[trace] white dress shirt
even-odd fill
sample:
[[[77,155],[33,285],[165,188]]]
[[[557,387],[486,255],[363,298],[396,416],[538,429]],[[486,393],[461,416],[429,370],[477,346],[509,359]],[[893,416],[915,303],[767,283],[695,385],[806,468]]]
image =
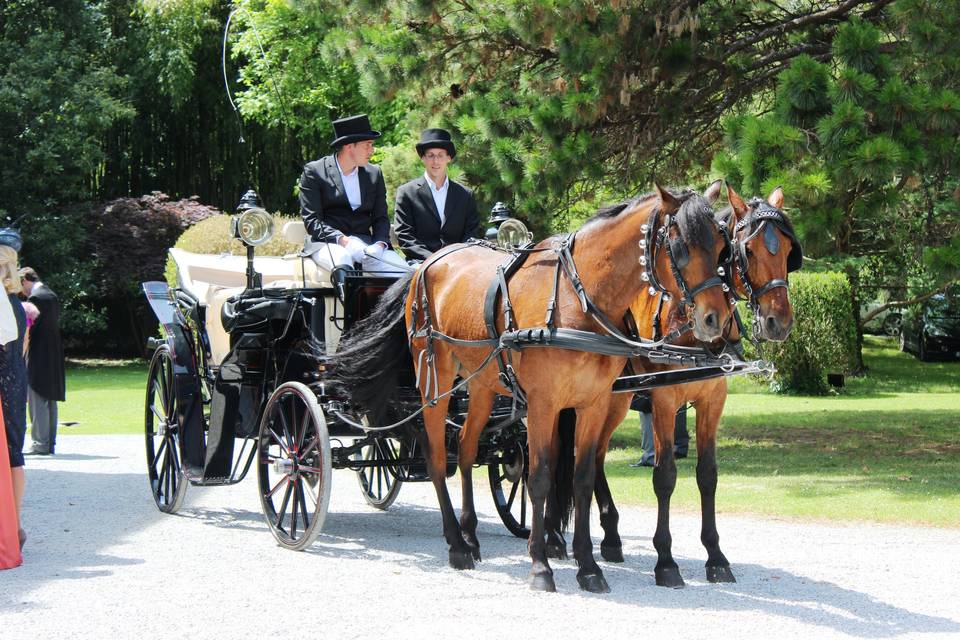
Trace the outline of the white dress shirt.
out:
[[[347,198],[352,210],[357,210],[361,205],[361,195],[359,183],[359,166],[355,167],[353,171],[349,174],[344,174],[335,156],[337,166],[346,194]]]
[[[441,187],[437,188],[435,183],[425,171],[424,177],[428,184],[440,218],[441,226],[445,223],[445,205],[449,188],[449,179],[446,175]]]

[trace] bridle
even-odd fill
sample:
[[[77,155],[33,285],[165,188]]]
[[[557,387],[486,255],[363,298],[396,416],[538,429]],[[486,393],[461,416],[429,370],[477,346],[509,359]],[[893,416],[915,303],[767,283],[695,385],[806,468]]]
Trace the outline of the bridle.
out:
[[[740,276],[746,298],[739,298],[734,288],[734,294],[739,299],[746,299],[754,316],[753,329],[755,337],[759,335],[760,297],[777,288],[789,288],[788,278],[773,278],[758,287],[751,282],[749,275],[749,261],[747,253],[747,243],[762,233],[767,250],[774,256],[780,251],[780,240],[774,231],[778,229],[791,240],[792,248],[787,260],[787,272],[798,270],[802,263],[802,249],[782,211],[758,198],[749,201],[750,213],[736,224],[733,234],[733,246],[732,259]],[[748,234],[743,239],[739,237],[746,228]]]
[[[641,274],[641,279],[649,284],[648,294],[652,296],[661,293],[661,303],[671,301],[670,293],[656,275],[656,263],[658,250],[666,250],[669,260],[671,272],[682,294],[681,303],[683,309],[695,309],[694,297],[710,287],[720,286],[725,293],[730,291],[730,283],[724,278],[725,272],[722,267],[718,268],[717,275],[709,277],[695,286],[690,287],[680,270],[689,260],[689,249],[681,239],[669,239],[669,228],[676,226],[679,234],[679,226],[673,214],[667,214],[664,224],[657,230],[656,222],[660,212],[659,208],[654,208],[647,223],[640,226],[643,237],[639,240],[640,254],[639,261],[644,270]],[[725,242],[725,247],[720,256],[730,256],[731,246],[730,236],[726,231],[726,225],[714,222]]]

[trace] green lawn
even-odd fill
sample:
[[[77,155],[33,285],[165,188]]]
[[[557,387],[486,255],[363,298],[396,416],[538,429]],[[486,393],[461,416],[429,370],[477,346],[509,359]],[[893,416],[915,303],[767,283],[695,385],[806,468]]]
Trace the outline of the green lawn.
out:
[[[759,382],[743,378],[733,379],[720,431],[718,511],[837,520],[867,520],[960,526],[960,363],[922,363],[897,351],[891,339],[867,337],[864,354],[869,376],[848,380],[843,393],[819,398],[772,395]],[[61,422],[76,421],[81,424],[60,429],[63,434],[142,433],[146,362],[88,362],[71,364],[68,369],[68,401],[60,406]],[[649,469],[628,467],[640,457],[638,423],[634,412],[614,435],[614,447],[607,459],[607,472],[618,503],[655,505]],[[691,458],[678,461],[679,480],[672,504],[676,510],[700,510],[695,477],[695,452],[691,441]],[[692,432],[695,412],[688,416]]]
[[[863,351],[870,375],[857,379],[848,378],[843,393],[821,398],[772,395],[751,379],[734,380],[720,429],[718,449],[720,476],[717,501],[719,511],[838,520],[866,520],[960,526],[960,363],[923,363],[896,350],[894,340],[868,337]],[[655,505],[649,468],[635,469],[627,465],[639,458],[639,427],[634,413],[617,432],[606,467],[616,498],[623,503]],[[699,510],[699,496],[695,479],[695,453],[679,462],[679,481],[671,504],[682,510]],[[692,434],[695,411],[688,416]]]

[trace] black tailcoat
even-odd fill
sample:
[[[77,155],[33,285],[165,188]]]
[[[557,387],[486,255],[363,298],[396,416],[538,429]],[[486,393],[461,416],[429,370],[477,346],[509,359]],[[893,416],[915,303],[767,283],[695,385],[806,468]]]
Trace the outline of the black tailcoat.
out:
[[[59,322],[60,307],[58,297],[50,288],[41,283],[36,283],[33,288],[28,300],[37,306],[39,314],[31,329],[28,352],[28,376],[30,387],[37,393],[48,400],[65,401],[65,380],[64,359]]]
[[[441,227],[439,214],[426,178],[422,176],[399,187],[396,193],[395,218],[398,242],[407,257],[423,260],[443,246],[467,241],[477,236],[479,226],[476,203],[472,191],[450,179],[444,211],[444,222]]]
[[[390,245],[385,183],[380,168],[371,164],[359,168],[359,182],[361,194],[361,206],[355,211],[351,210],[334,154],[306,164],[300,180],[300,206],[306,229],[314,241],[335,242],[343,235],[358,237],[369,244],[380,241]]]

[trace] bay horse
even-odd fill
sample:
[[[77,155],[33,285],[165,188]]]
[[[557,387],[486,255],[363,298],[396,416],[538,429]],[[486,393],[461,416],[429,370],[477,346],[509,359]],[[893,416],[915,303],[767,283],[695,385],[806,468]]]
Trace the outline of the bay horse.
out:
[[[623,319],[631,303],[650,286],[650,273],[678,300],[684,300],[694,336],[707,343],[717,339],[732,313],[716,273],[719,254],[726,244],[715,223],[710,203],[692,190],[676,194],[657,186],[654,192],[600,211],[574,234],[545,239],[528,251],[526,261],[508,278],[501,269],[505,254],[476,244],[449,246],[427,259],[413,276],[405,277],[384,293],[375,309],[342,342],[334,361],[336,374],[354,402],[377,412],[389,403],[394,373],[404,359],[412,356],[425,409],[423,415],[428,442],[426,463],[439,500],[451,567],[470,570],[480,558],[472,491],[472,473],[480,434],[489,419],[496,395],[518,394],[526,405],[529,464],[528,492],[533,507],[529,549],[532,562],[529,584],[533,590],[555,591],[555,584],[545,551],[544,503],[553,486],[558,449],[557,430],[559,412],[567,407],[576,411],[584,463],[576,471],[577,497],[587,496],[586,504],[577,501],[577,527],[589,527],[589,504],[595,476],[594,463],[608,412],[612,385],[625,366],[626,358],[567,348],[540,347],[508,352],[497,366],[490,366],[499,335],[510,328],[547,327],[594,332],[626,331]],[[458,523],[446,486],[446,422],[450,390],[457,375],[469,380],[469,408],[460,436],[458,467],[462,476],[463,509]],[[575,554],[580,566],[577,581],[587,591],[604,592],[610,590],[595,560],[588,535],[575,541]],[[497,280],[502,292],[508,279],[509,295],[497,294],[491,328],[485,320],[485,301]],[[649,262],[642,249],[650,243]]]
[[[658,502],[657,526],[653,539],[658,558],[654,573],[657,585],[678,588],[685,585],[671,551],[672,539],[669,528],[669,504],[676,482],[677,473],[673,450],[674,423],[677,411],[685,402],[696,406],[697,481],[701,496],[702,527],[701,540],[707,551],[706,571],[709,582],[736,582],[729,563],[720,548],[715,515],[715,498],[717,482],[716,437],[727,394],[726,377],[651,389],[655,452],[653,483]],[[754,317],[753,328],[755,339],[785,341],[793,324],[793,312],[788,298],[787,274],[801,267],[802,251],[791,224],[782,210],[783,192],[778,186],[765,201],[756,198],[747,203],[728,185],[729,207],[717,214],[732,232],[733,290],[749,301]],[[623,562],[622,543],[618,533],[618,515],[605,475],[603,464],[612,433],[623,420],[629,408],[631,393],[613,394],[600,446],[597,450],[595,490],[601,525],[605,534],[601,544],[601,557],[612,562]],[[659,296],[641,295],[630,308],[641,337],[655,338],[654,319],[659,317],[659,335],[668,334],[680,323],[676,302],[666,303],[666,313],[657,312]],[[560,514],[548,513],[547,547],[550,557],[565,558],[566,550],[562,535],[557,531],[565,525],[564,511],[569,512],[569,490],[563,489],[572,479],[558,477],[558,494],[553,505],[560,509]],[[646,373],[670,368],[635,358],[630,363],[636,373]],[[734,344],[741,338],[738,323],[725,328],[722,340]],[[699,339],[688,334],[674,343],[693,347]]]

